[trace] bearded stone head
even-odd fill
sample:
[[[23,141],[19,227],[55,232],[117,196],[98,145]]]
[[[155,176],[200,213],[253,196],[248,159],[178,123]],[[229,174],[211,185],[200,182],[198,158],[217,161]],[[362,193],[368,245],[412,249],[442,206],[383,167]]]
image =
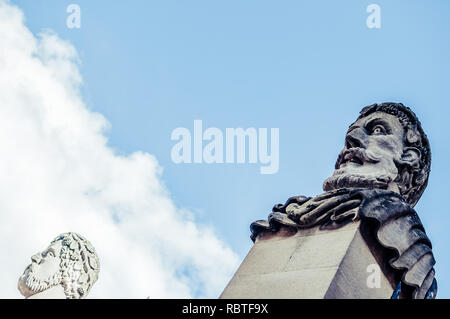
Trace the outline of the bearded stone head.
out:
[[[343,188],[376,188],[392,190],[399,193],[413,206],[417,203],[427,185],[431,161],[431,154],[429,142],[416,115],[407,107],[400,103],[374,104],[363,108],[358,118],[349,128],[346,135],[345,146],[338,157],[333,175],[325,181],[323,187],[325,191]]]
[[[85,238],[75,233],[64,233],[54,239],[45,251],[36,254],[31,257],[32,262],[25,270],[19,280],[18,287],[19,291],[27,298],[50,289],[54,287],[61,286],[67,299],[76,299],[85,298],[92,286],[98,280],[99,266],[99,260],[94,248]]]

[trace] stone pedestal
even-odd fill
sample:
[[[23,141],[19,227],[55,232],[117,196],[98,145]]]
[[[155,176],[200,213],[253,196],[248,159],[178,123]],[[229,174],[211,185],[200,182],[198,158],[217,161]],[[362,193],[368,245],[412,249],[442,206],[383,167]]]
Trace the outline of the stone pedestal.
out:
[[[281,228],[277,233],[263,233],[256,240],[254,245],[234,276],[225,289],[220,297],[228,299],[237,298],[267,299],[272,298],[293,298],[297,299],[308,298],[314,299],[333,298],[380,298],[387,299],[391,297],[395,288],[395,283],[386,272],[383,262],[377,262],[377,251],[364,240],[360,222],[355,222],[335,230],[321,230],[317,227],[309,229],[296,231],[289,228]]]

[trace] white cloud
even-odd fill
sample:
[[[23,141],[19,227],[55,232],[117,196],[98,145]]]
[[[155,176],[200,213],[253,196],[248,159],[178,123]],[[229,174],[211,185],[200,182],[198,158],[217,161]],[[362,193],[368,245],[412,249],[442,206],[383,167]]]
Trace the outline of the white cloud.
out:
[[[46,248],[50,241],[59,234],[68,231],[78,232],[90,240],[99,254],[101,265],[100,278],[91,291],[90,298],[162,298],[202,296],[217,298],[237,266],[238,258],[227,245],[217,238],[212,229],[196,224],[192,214],[175,207],[160,179],[161,170],[154,156],[143,152],[136,152],[128,156],[120,156],[107,146],[107,140],[103,134],[108,125],[104,117],[87,109],[78,91],[82,81],[78,70],[77,53],[72,45],[48,31],[36,37],[25,27],[22,10],[0,0],[0,146],[2,151],[0,157],[0,246],[2,258],[0,272],[0,298],[22,298],[17,289],[17,280],[30,261],[31,255]]]

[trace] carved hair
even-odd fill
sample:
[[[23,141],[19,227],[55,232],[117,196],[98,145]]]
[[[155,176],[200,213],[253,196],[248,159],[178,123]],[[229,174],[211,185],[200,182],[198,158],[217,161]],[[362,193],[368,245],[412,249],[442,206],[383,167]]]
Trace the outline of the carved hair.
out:
[[[417,165],[411,165],[411,162],[400,160],[395,163],[398,169],[399,173],[395,181],[398,185],[402,196],[413,206],[416,204],[427,186],[431,163],[431,151],[429,141],[422,128],[420,121],[412,110],[400,103],[385,102],[387,103],[375,104],[363,108],[357,120],[367,116],[372,113],[377,112],[383,112],[394,115],[398,118],[404,129],[404,141],[407,148],[415,148],[420,154],[420,159]]]
[[[93,284],[97,281],[99,270],[99,260],[94,248],[85,238],[75,233],[64,233],[55,238],[51,244],[53,244],[58,241],[62,241],[62,246],[60,254],[61,263],[60,264],[60,269],[62,277],[61,283],[64,288],[65,295],[69,299],[77,299],[86,297]]]

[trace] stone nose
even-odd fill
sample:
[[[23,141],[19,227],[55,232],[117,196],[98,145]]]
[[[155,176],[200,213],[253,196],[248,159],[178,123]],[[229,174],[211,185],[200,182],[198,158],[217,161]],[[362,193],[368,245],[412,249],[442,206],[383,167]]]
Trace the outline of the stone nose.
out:
[[[38,264],[39,264],[42,258],[41,257],[41,253],[38,253],[34,255],[31,258],[32,262],[34,262]]]
[[[347,133],[345,143],[346,141],[346,147],[347,149],[352,148],[366,148],[367,146],[367,135],[365,131],[361,128],[356,128],[354,129],[353,129]]]

